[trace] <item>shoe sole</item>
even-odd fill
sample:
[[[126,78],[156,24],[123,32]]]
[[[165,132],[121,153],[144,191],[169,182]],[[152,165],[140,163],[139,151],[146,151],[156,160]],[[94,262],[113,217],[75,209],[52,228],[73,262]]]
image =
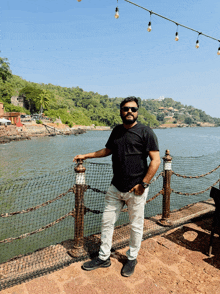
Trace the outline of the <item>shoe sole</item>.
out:
[[[89,271],[94,270],[100,268],[106,268],[111,266],[111,262],[109,262],[109,263],[101,265],[91,268],[89,268],[82,266],[83,269]]]
[[[132,273],[128,274],[121,273],[122,276],[125,277],[129,277],[135,272],[133,271]]]

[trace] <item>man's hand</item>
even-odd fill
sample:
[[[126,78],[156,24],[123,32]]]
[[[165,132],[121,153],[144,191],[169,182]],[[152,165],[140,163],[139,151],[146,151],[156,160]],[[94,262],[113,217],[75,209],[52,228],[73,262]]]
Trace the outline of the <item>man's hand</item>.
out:
[[[83,155],[79,154],[81,155],[76,155],[73,160],[74,163],[74,161],[77,162],[77,160],[81,160],[79,159],[84,160],[87,158],[85,157],[87,156]]]
[[[88,159],[91,158],[96,158],[105,157],[113,153],[112,152],[111,150],[107,148],[104,148],[98,151],[93,152],[81,155],[81,154],[75,156],[73,160],[73,162],[81,159],[82,160]]]
[[[136,196],[137,195],[140,196],[144,193],[145,189],[141,184],[138,184],[134,186],[129,192],[134,192]]]

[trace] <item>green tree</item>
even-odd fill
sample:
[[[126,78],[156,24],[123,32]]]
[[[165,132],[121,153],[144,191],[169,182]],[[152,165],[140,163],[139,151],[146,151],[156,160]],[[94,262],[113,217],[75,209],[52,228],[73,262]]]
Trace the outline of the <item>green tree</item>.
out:
[[[13,86],[10,81],[10,80],[12,76],[8,60],[9,59],[5,58],[0,57],[0,99],[2,102],[11,103],[11,95],[12,97],[14,93],[14,89]]]
[[[38,97],[41,92],[41,90],[35,86],[29,85],[27,85],[27,86],[21,89],[19,93],[19,96],[24,96],[25,100],[27,101],[28,107],[31,113],[36,112],[36,108],[35,105]]]
[[[0,78],[3,82],[4,84],[9,78],[13,77],[12,76],[10,68],[10,65],[7,58],[4,58],[0,57]]]
[[[19,106],[16,106],[12,104],[4,103],[4,108],[5,112],[19,112],[23,113],[30,114],[30,112],[24,108]]]
[[[48,90],[41,89],[39,88],[35,85],[27,85],[27,86],[21,89],[19,93],[20,96],[24,96],[26,101],[28,102],[28,106],[31,113],[38,111],[44,112],[43,111],[43,110],[48,108],[50,100],[51,94],[52,93]]]
[[[162,100],[162,103],[164,107],[173,107],[175,103],[175,101],[171,98],[164,98],[166,99]]]
[[[159,112],[161,113],[158,113],[156,119],[157,117],[157,120],[162,122],[164,120],[165,114],[163,112]]]
[[[143,107],[141,107],[140,109],[139,107],[139,112],[138,121],[143,124],[147,125],[151,127],[155,127],[159,125],[159,123],[154,115],[152,114]]]
[[[185,123],[190,125],[191,124],[193,123],[193,119],[190,117],[186,117],[185,119]]]
[[[179,102],[176,102],[174,106],[175,108],[179,110],[180,109],[184,106]]]
[[[184,114],[179,114],[178,116],[178,120],[182,122],[184,122],[186,117]]]
[[[43,110],[48,108],[50,100],[51,94],[48,90],[45,90],[43,89],[36,98],[36,102],[35,104],[37,108],[38,109],[39,109],[42,114],[43,112]]]
[[[12,83],[8,82],[9,81],[3,82],[1,79],[0,81],[0,99],[2,102],[11,103],[11,98],[15,93],[15,91]]]
[[[179,114],[175,112],[174,114],[174,118],[177,119],[179,118]]]

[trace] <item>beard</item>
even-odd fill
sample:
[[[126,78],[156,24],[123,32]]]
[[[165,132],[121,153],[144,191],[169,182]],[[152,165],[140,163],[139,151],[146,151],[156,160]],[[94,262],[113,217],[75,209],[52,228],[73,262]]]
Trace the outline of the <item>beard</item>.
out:
[[[137,119],[139,117],[135,117],[131,114],[127,114],[126,116],[123,116],[121,113],[120,115],[122,120],[124,124],[129,125],[133,124]],[[129,119],[126,117],[131,116],[134,118],[129,118]]]

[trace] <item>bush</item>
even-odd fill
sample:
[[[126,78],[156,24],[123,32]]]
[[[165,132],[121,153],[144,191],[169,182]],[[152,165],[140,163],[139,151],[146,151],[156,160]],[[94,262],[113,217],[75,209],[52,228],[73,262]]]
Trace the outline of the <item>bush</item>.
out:
[[[36,120],[36,123],[38,124],[42,124],[44,123],[40,120]]]
[[[191,117],[186,117],[185,119],[185,123],[190,125],[191,123],[192,125],[193,121]]]
[[[23,113],[30,114],[30,111],[22,107],[13,105],[14,104],[4,103],[4,108],[5,112],[18,112]]]

